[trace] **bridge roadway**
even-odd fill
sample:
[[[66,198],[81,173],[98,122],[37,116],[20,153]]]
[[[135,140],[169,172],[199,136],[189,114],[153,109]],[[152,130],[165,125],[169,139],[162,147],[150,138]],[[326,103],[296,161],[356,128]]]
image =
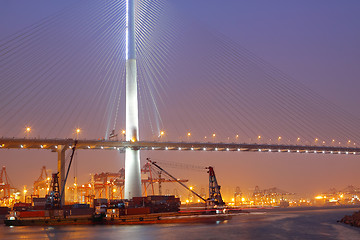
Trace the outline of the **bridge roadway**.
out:
[[[200,151],[235,151],[266,152],[278,152],[301,153],[313,153],[336,154],[351,154],[360,155],[360,148],[354,147],[332,146],[308,145],[284,145],[280,144],[232,143],[191,142],[172,142],[150,141],[136,141],[138,142],[124,141],[98,140],[78,140],[77,149],[97,150],[122,150],[126,148],[131,148],[143,150],[167,150]],[[0,149],[44,149],[51,150],[55,152],[62,150],[72,149],[76,139],[41,139],[7,138],[0,138]]]
[[[268,152],[303,153],[330,154],[360,155],[360,148],[336,146],[324,146],[288,145],[266,144],[230,143],[193,142],[172,142],[150,141],[136,141],[138,142],[124,141],[96,140],[78,140],[76,147],[77,149],[92,150],[118,150],[122,151],[126,148],[130,148],[144,150],[197,151],[209,151],[254,152]],[[60,190],[64,184],[65,178],[65,152],[73,147],[75,143],[75,139],[40,139],[8,138],[0,138],[0,149],[46,149],[58,153],[58,166]],[[62,197],[62,202],[65,202],[65,194]]]

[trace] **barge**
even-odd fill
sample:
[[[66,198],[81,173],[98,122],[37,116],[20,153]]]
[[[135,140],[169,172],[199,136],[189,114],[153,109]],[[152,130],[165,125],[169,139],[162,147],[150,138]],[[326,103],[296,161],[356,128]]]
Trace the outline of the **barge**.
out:
[[[232,217],[225,208],[221,209],[207,209],[195,211],[180,211],[180,200],[172,196],[158,196],[136,197],[129,201],[125,200],[113,200],[109,202],[105,199],[94,199],[94,208],[90,208],[89,204],[75,204],[71,206],[65,206],[61,209],[53,209],[35,210],[30,208],[26,209],[19,209],[11,211],[4,223],[8,226],[45,226],[68,225],[124,225],[147,224],[193,223],[217,223],[223,221],[228,220]]]
[[[230,219],[233,211],[225,208],[225,204],[220,193],[220,187],[217,183],[214,171],[212,167],[208,167],[209,179],[209,198],[205,199],[201,196],[185,185],[155,163],[147,159],[152,164],[184,187],[189,191],[199,197],[205,204],[205,209],[196,211],[180,211],[180,199],[170,195],[157,195],[142,197],[135,197],[129,200],[125,199],[113,200],[109,201],[106,199],[95,199],[92,208],[87,204],[61,205],[61,197],[64,191],[64,185],[62,191],[60,192],[58,180],[58,173],[52,174],[52,178],[50,190],[46,197],[33,202],[41,205],[34,206],[24,203],[20,203],[16,205],[4,221],[5,225],[10,226],[43,226],[66,225],[122,225],[145,224],[174,223],[207,223],[223,221]],[[75,150],[74,146],[71,161]],[[68,171],[72,162],[70,161]],[[65,183],[67,178],[66,174]]]

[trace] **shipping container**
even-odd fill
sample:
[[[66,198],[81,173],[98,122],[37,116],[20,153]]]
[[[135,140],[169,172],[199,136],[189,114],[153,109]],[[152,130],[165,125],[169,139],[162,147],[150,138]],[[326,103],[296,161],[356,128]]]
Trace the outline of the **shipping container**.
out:
[[[31,209],[31,203],[25,203],[19,202],[21,203],[15,203],[13,207],[13,210],[18,211],[24,211],[30,209]]]
[[[7,207],[0,207],[0,215],[5,215],[9,213],[10,209]]]
[[[42,210],[38,211],[22,211],[18,212],[17,216],[21,218],[28,218],[41,217],[45,217],[45,211],[41,211]]]
[[[70,210],[70,214],[71,216],[76,215],[90,215],[94,213],[94,209],[92,208],[74,208]]]
[[[90,208],[90,205],[88,204],[84,204],[76,203],[78,204],[73,204],[72,207],[72,209],[86,209]]]
[[[35,207],[42,206],[44,207],[46,203],[46,198],[33,198],[32,200],[34,208]]]
[[[141,208],[131,208],[125,209],[125,214],[128,215],[134,215],[145,214],[149,214],[150,212],[150,208],[148,207],[143,207]]]

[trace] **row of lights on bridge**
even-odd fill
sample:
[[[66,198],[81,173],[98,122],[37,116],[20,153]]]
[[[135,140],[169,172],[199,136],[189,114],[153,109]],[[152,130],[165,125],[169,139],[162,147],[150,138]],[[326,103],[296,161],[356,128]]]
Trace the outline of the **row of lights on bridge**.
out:
[[[353,143],[353,145],[356,145],[356,143],[351,141],[352,140],[348,140],[347,143],[349,144]],[[321,142],[318,138],[315,138],[314,141],[316,143]],[[335,139],[332,139],[331,143],[334,144],[336,142]],[[282,138],[280,135],[278,138],[278,141],[281,141],[282,139]],[[297,139],[297,142],[300,142],[301,138],[299,136]],[[259,134],[258,139],[259,140],[263,139],[262,138]],[[325,142],[327,141],[322,141],[323,144],[327,143]],[[338,143],[341,144],[340,140]]]
[[[28,135],[31,131],[32,129],[32,128],[28,126],[26,126],[25,131]],[[81,130],[80,128],[76,128],[75,131],[76,134],[80,134]]]
[[[75,132],[78,139],[80,132],[81,134],[81,129],[76,127]],[[26,130],[27,136],[28,138],[30,131],[31,133],[31,127],[27,126],[25,130]],[[165,136],[165,131],[163,130],[162,129],[159,133],[159,137],[161,137]],[[356,143],[351,141],[352,140],[348,140],[347,143],[349,144],[353,143],[353,145],[356,145]],[[264,138],[260,135],[258,135],[256,139],[260,140]],[[317,143],[321,141],[317,138],[315,138],[313,142]],[[191,132],[187,132],[187,136],[188,138],[192,136]],[[123,130],[121,132],[125,137],[126,132],[127,131]],[[280,136],[276,139],[279,141],[283,140],[282,139],[282,137]],[[216,133],[212,133],[212,138],[214,138],[216,137]],[[336,142],[335,139],[332,139],[331,143],[333,144]],[[301,138],[299,136],[297,139],[297,142],[300,142]],[[236,135],[235,138],[238,139],[240,135]],[[321,142],[324,144],[327,142],[323,141]],[[207,139],[207,135],[203,138]],[[135,139],[132,139],[133,142],[135,142]],[[337,142],[340,144],[341,144],[341,142]],[[271,138],[270,141],[272,140]]]
[[[258,149],[258,152],[284,152],[290,153],[292,151],[290,150],[282,150],[278,149],[277,151],[275,149],[275,151],[271,149]],[[325,151],[315,151],[317,150],[312,151],[306,150],[304,151],[296,150],[297,153],[320,153],[324,154],[327,152]],[[331,151],[328,153],[333,154],[345,154],[347,155],[352,153],[354,155],[357,153],[355,152],[351,152],[345,151],[347,152],[335,151]],[[205,147],[201,149],[204,151],[212,151],[212,148],[208,149]],[[120,150],[120,148],[118,147],[113,147],[114,150]],[[178,150],[187,150],[180,147],[178,147]],[[238,148],[234,151],[236,151],[240,152],[241,150],[242,149]],[[45,148],[47,146],[45,145],[41,145],[41,148]],[[215,151],[219,151],[218,147],[214,148]],[[195,148],[191,147],[190,150],[194,151],[195,149]],[[165,147],[165,150],[169,150],[169,147]],[[226,151],[230,151],[230,148],[226,148]],[[0,147],[0,148],[5,146],[4,145],[3,143]],[[21,148],[24,148],[24,145],[20,145]],[[55,146],[54,146],[56,150],[59,147]],[[90,145],[86,148],[91,149]],[[102,146],[99,148],[104,149],[106,149]],[[155,150],[155,147],[152,147],[152,150]],[[73,146],[69,146],[70,150],[72,147]],[[196,150],[200,150],[198,149],[196,149]]]
[[[315,143],[318,143],[320,139],[316,138],[314,140]],[[282,139],[282,137],[280,136],[276,139],[279,141],[283,140]],[[163,136],[164,135],[164,131],[161,131],[160,134],[160,136]],[[212,137],[214,138],[216,137],[216,133],[212,133]],[[263,139],[261,138],[263,137],[259,135],[257,138],[259,140]],[[299,136],[297,139],[297,142],[300,142],[301,138]],[[191,132],[188,132],[187,135],[189,137],[191,136]],[[333,140],[330,142],[334,143],[336,142],[335,139],[331,139]],[[352,141],[350,140],[347,141],[348,144],[352,143]],[[235,138],[238,139],[239,137],[239,135],[236,135]],[[321,142],[324,144],[327,142],[323,141]],[[353,142],[353,145],[357,145],[355,144],[357,143]],[[208,136],[203,137],[206,139],[207,137]],[[337,142],[340,144],[341,144],[341,142]],[[270,141],[272,140],[271,138]]]
[[[290,150],[282,150],[278,149],[277,151],[275,149],[275,151],[271,149],[258,149],[258,152],[284,152],[290,153],[292,151]],[[357,153],[355,152],[351,152],[345,151],[347,152],[335,151],[331,151],[328,153],[333,154],[343,154],[341,153],[347,154],[345,155],[351,154],[355,155]],[[308,153],[320,153],[324,154],[327,152],[325,151],[318,151],[314,150],[314,151],[305,150],[305,151],[302,152]],[[202,150],[205,151],[209,150],[208,149],[204,147]],[[242,150],[239,148],[238,148],[235,150],[239,152]],[[218,148],[214,148],[215,152],[216,151],[220,150]],[[301,153],[302,151],[298,150],[296,150],[297,153]],[[169,150],[169,147],[165,147],[165,150]],[[230,148],[226,148],[226,151],[230,151]],[[189,149],[192,150],[196,150],[193,147]],[[183,150],[180,146],[178,149],[179,150]],[[155,150],[154,146],[153,148],[152,146],[152,150]],[[210,152],[213,149],[209,149]]]
[[[356,145],[356,143],[351,141],[352,140],[348,140],[347,143],[349,144],[353,143],[353,145]],[[321,141],[317,138],[315,138],[314,141],[316,143],[317,143]],[[164,131],[161,131],[160,134],[160,136],[163,136],[165,134]],[[276,139],[279,141],[283,140],[282,139],[282,137],[280,136]],[[216,137],[216,133],[212,133],[212,137],[214,138]],[[335,139],[331,139],[333,140],[330,142],[334,144],[336,142]],[[259,140],[263,139],[261,138],[263,137],[259,135],[257,138]],[[188,132],[187,135],[189,137],[191,136],[191,132]],[[300,142],[301,138],[299,137],[296,140],[298,141],[296,142]],[[236,135],[235,138],[238,139],[239,137],[239,135]],[[324,144],[327,142],[323,141],[321,142]],[[207,137],[208,136],[203,137],[206,139]],[[337,143],[341,144],[341,142],[339,142]],[[271,138],[270,141],[272,140]]]

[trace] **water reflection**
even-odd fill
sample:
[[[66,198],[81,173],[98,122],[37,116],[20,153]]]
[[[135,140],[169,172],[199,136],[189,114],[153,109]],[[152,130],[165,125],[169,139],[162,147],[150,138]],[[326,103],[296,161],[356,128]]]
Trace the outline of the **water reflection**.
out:
[[[228,221],[218,222],[215,224],[172,224],[121,226],[66,226],[44,227],[12,227],[0,226],[0,239],[4,240],[9,239],[48,239],[52,240],[59,239],[167,239],[179,239],[183,240],[198,239],[360,239],[360,229],[347,226],[336,222],[346,214],[353,213],[356,209],[340,209],[336,210],[272,212],[268,212],[245,214],[239,215]]]

